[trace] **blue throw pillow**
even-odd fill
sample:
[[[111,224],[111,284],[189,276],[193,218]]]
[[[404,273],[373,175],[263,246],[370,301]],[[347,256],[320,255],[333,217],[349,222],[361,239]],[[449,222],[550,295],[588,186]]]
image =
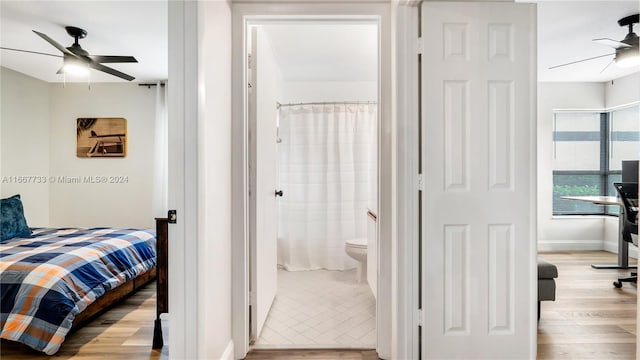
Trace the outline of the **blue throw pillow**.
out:
[[[13,195],[15,196],[0,200],[0,209],[1,239],[2,241],[17,237],[30,237],[32,232],[28,226],[24,214],[23,205],[20,199],[20,195]]]

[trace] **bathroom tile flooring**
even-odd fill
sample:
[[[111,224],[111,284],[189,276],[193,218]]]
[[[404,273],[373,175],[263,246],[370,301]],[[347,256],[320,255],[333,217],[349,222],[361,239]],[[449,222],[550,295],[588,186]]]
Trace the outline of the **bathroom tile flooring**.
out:
[[[291,272],[278,268],[278,286],[277,293],[259,339],[252,346],[256,349],[292,348],[375,348],[376,340],[375,299],[368,284],[355,282],[356,271],[331,271],[323,270]]]

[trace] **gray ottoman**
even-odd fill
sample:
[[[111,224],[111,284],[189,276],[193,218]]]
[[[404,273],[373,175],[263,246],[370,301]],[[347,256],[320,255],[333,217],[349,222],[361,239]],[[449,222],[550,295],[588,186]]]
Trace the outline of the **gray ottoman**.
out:
[[[556,266],[546,261],[542,258],[538,256],[538,321],[540,318],[540,307],[541,301],[555,301],[555,291],[556,287],[554,278],[558,278],[558,271]]]

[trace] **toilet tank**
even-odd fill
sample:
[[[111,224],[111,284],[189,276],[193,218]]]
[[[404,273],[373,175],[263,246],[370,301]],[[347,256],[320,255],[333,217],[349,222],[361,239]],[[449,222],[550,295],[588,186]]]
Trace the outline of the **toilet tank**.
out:
[[[377,241],[377,214],[368,209],[367,214],[367,281],[375,298],[377,299],[377,267],[378,261],[377,248],[378,250]]]

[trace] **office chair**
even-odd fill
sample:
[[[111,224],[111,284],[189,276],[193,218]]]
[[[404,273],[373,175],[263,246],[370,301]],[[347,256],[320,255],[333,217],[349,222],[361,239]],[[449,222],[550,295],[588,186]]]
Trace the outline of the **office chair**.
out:
[[[624,217],[622,236],[623,240],[638,246],[637,235],[638,233],[638,183],[625,182],[621,183],[615,182],[614,186],[622,203],[623,208],[620,216]],[[621,288],[623,282],[637,282],[637,272],[631,272],[631,276],[626,278],[620,278],[612,284],[617,288]],[[631,234],[635,234],[636,236],[632,236]]]

